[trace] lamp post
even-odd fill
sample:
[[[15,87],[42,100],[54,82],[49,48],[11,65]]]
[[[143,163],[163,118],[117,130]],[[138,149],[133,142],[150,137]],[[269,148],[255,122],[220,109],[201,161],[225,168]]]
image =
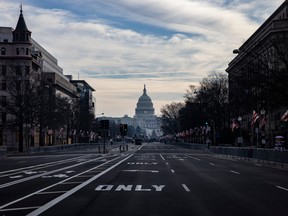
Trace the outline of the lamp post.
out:
[[[263,109],[262,108],[260,112],[261,116],[261,120],[260,124],[261,130],[261,147],[264,148],[265,148],[266,143],[265,134],[266,136],[265,131],[265,115],[266,111]]]
[[[241,124],[242,118],[240,115],[238,118],[239,126],[239,130],[238,145],[240,148],[241,144],[242,146],[243,140],[241,132]]]

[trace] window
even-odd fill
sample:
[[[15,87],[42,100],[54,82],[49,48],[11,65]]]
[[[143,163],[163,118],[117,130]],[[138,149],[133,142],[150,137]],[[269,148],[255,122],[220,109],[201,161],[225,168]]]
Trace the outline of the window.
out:
[[[15,67],[16,71],[16,75],[18,76],[21,76],[21,66],[17,66]]]
[[[7,66],[6,65],[2,65],[2,69],[1,74],[4,78],[5,77],[7,72]]]
[[[20,49],[18,48],[16,48],[16,54],[19,55],[20,55]]]
[[[17,82],[16,83],[16,91],[19,92],[21,91],[21,82],[19,81]]]
[[[6,91],[7,89],[7,87],[6,80],[2,80],[2,91]]]
[[[26,48],[26,55],[29,55],[29,48]]]
[[[6,50],[3,46],[1,49],[1,55],[6,55]]]
[[[7,114],[4,112],[2,112],[2,123],[6,123],[7,119]]]
[[[2,106],[5,107],[6,107],[7,103],[7,97],[6,96],[2,96]]]
[[[27,77],[30,73],[30,67],[29,66],[25,66],[25,74]]]

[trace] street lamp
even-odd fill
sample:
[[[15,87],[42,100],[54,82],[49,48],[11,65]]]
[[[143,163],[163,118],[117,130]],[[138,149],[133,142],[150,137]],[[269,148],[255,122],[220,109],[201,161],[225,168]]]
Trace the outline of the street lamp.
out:
[[[234,49],[233,52],[233,54],[239,54],[240,52],[240,50],[238,49]]]
[[[264,148],[266,143],[265,134],[265,115],[266,111],[262,108],[260,112],[261,116],[261,125],[260,123],[261,129],[261,147]]]
[[[239,133],[238,142],[238,146],[241,146],[243,142],[243,140],[241,132],[241,125],[242,117],[240,116],[238,117],[239,127]]]

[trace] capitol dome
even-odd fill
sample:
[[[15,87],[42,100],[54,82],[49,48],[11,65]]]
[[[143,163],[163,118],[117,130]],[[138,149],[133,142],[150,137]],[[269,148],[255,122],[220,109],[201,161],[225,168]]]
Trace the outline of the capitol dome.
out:
[[[151,99],[147,94],[146,85],[144,85],[143,94],[138,100],[137,106],[135,110],[135,117],[138,118],[145,117],[154,116],[154,111],[153,104]]]

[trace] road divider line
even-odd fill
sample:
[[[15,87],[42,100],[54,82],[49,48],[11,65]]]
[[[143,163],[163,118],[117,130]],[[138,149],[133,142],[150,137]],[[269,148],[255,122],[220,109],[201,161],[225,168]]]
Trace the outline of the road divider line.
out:
[[[288,189],[280,186],[275,186],[278,188],[288,192]]]
[[[50,191],[48,192],[42,192],[37,194],[63,194],[67,192],[68,191]]]
[[[165,161],[165,159],[161,153],[160,156],[162,159],[163,160]]]
[[[172,168],[171,171],[172,173],[176,173],[175,172]]]
[[[182,185],[186,192],[190,192],[190,189],[185,185],[187,184],[182,184]]]
[[[155,173],[159,173],[159,171],[155,170],[121,170],[124,172],[148,172]]]
[[[232,170],[230,170],[230,172],[235,174],[240,175],[240,173],[236,171]]]
[[[5,208],[11,205],[19,202],[33,196],[43,192],[49,189],[68,181],[72,179],[80,176],[87,173],[99,168],[100,167],[104,166],[109,163],[114,161],[115,160],[119,159],[119,157],[117,157],[97,166],[83,172],[79,173],[64,180],[56,183],[47,187],[41,189],[37,191],[20,198],[9,203],[3,204],[5,205],[0,206],[0,210]],[[103,176],[102,172],[97,175],[96,175],[93,177],[98,176],[100,177],[102,174]],[[127,158],[127,159],[131,157],[132,155],[131,156]]]
[[[214,166],[216,165],[213,163],[209,163],[209,165]]]
[[[81,189],[94,181],[103,175],[107,173],[113,169],[118,166],[125,161],[132,157],[135,154],[131,154],[131,155],[125,158],[107,169],[100,173],[96,175],[92,178],[86,181],[79,185],[62,195],[49,202],[32,212],[27,215],[28,216],[35,216],[39,215],[52,207],[68,197],[75,193]],[[110,161],[109,161],[105,163],[112,162]]]
[[[76,163],[78,164],[74,164],[67,167],[63,167],[58,169],[46,172],[35,175],[21,179],[10,182],[3,184],[0,185],[0,189],[3,188],[11,186],[17,184],[27,181],[37,178],[47,176],[51,174],[55,173],[72,168],[77,167],[83,165],[83,163],[81,162]],[[103,158],[104,157],[99,157],[101,158],[92,159],[87,161],[86,163],[91,162],[97,161]]]
[[[4,209],[0,210],[0,212],[9,211],[16,211],[25,210],[36,209],[40,207],[41,206],[36,206],[32,207],[24,207],[18,208]]]
[[[201,159],[187,155],[185,155],[185,156],[198,161],[201,161]]]

